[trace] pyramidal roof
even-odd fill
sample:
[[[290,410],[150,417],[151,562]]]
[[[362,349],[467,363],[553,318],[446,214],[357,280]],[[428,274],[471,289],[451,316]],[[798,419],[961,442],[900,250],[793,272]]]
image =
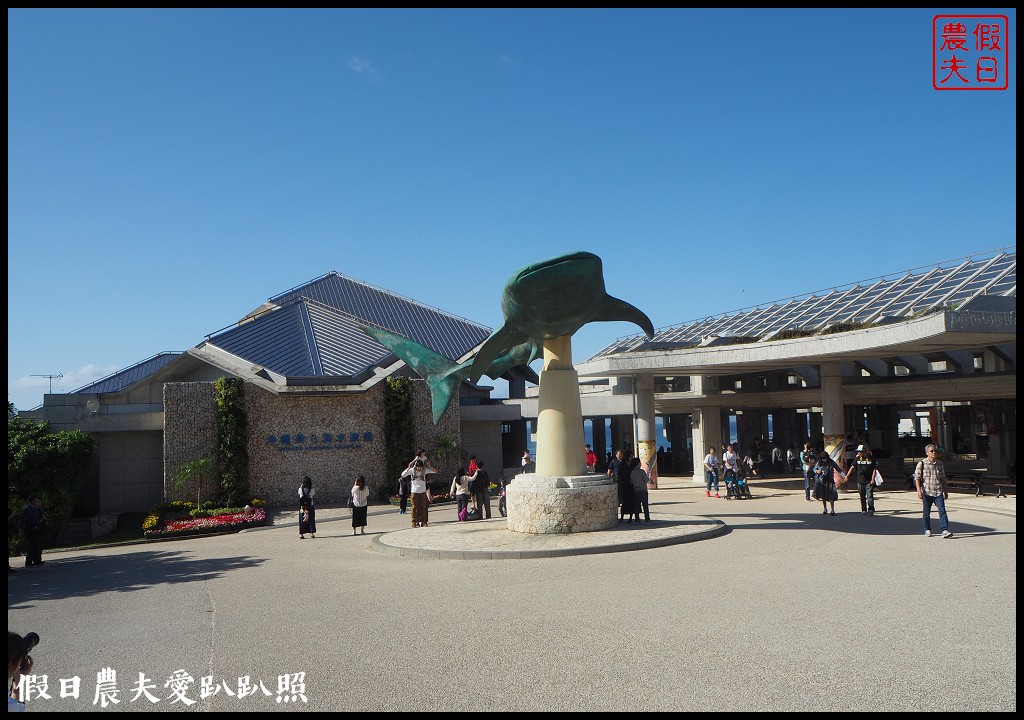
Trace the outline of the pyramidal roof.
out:
[[[234,326],[208,336],[206,343],[284,377],[309,377],[356,378],[374,367],[394,359],[392,353],[360,330],[364,326],[380,327],[409,338],[452,360],[462,359],[489,336],[491,329],[333,271],[323,276],[273,297]]]

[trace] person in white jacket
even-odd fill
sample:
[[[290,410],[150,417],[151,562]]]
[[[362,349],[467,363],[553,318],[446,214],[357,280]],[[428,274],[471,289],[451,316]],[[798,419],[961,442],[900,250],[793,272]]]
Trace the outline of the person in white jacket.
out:
[[[471,505],[472,498],[472,494],[470,490],[470,483],[477,477],[475,472],[471,475],[467,474],[464,468],[460,467],[456,475],[453,480],[449,494],[455,497],[457,501],[457,506],[458,518],[460,522],[465,521],[465,513]]]
[[[357,528],[360,534],[365,534],[365,528],[367,521],[368,497],[369,493],[364,476],[358,475],[351,490],[352,504],[352,521],[353,535],[357,534]]]
[[[429,506],[427,477],[429,470],[424,460],[416,459],[410,467],[403,471],[403,475],[409,476],[411,483],[412,507],[412,528],[428,526],[429,519],[428,510]]]

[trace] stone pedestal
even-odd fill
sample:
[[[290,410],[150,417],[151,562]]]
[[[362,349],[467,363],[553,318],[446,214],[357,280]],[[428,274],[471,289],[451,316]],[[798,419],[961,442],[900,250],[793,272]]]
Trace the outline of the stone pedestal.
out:
[[[533,473],[518,475],[506,488],[507,526],[510,531],[533,534],[553,534],[595,531],[611,528],[618,523],[618,488],[615,480],[604,475],[592,474],[558,477],[548,477]]]

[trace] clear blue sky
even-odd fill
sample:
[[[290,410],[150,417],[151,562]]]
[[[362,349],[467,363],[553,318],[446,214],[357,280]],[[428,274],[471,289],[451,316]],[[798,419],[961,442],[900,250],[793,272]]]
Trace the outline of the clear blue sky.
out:
[[[19,410],[40,405],[54,373],[54,392],[67,392],[163,351],[188,349],[277,294],[334,270],[494,328],[501,324],[500,293],[507,277],[526,263],[580,249],[603,257],[608,292],[641,307],[660,327],[841,284],[1016,244],[1016,119],[1015,10],[964,10],[1009,16],[1009,90],[948,92],[932,89],[932,18],[941,10],[8,10],[8,394]],[[573,340],[578,362],[637,328],[620,322],[583,327]]]

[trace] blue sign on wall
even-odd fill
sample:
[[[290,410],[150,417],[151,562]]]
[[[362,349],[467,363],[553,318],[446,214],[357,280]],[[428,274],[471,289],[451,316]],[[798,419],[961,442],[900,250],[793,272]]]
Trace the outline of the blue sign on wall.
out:
[[[368,432],[310,433],[281,433],[268,435],[265,443],[281,451],[308,451],[354,449],[358,449],[374,441],[374,433]]]

